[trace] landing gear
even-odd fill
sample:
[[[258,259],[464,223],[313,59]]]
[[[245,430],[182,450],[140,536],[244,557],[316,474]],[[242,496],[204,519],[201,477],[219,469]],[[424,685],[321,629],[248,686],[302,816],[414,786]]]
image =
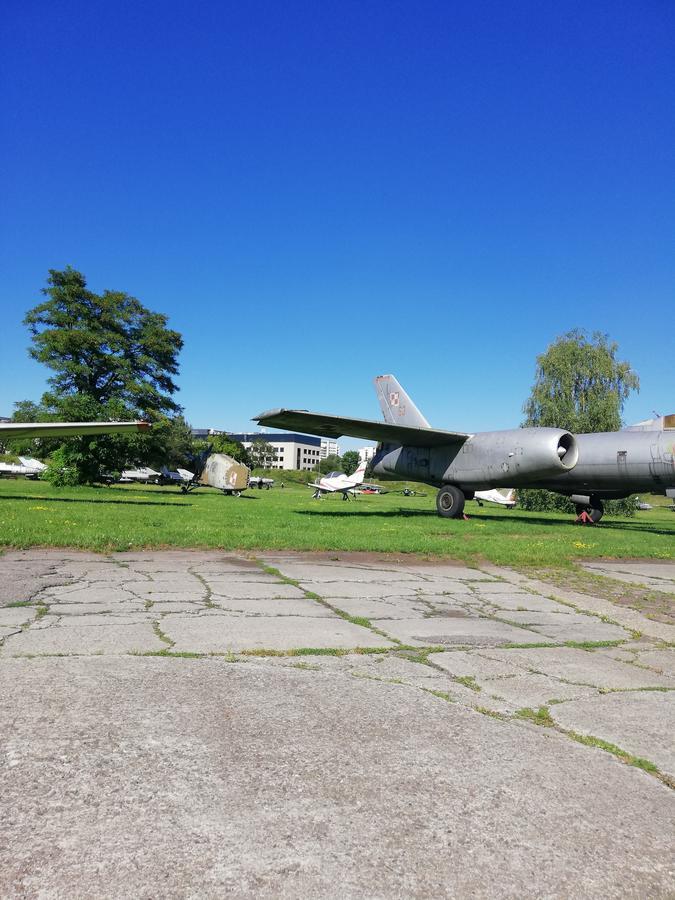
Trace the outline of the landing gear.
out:
[[[593,524],[598,524],[604,513],[604,506],[601,500],[591,497],[589,505],[580,504],[580,503],[575,504],[578,521],[584,513],[590,519]]]
[[[462,518],[465,502],[465,495],[460,489],[453,485],[445,485],[438,491],[436,503],[438,513],[441,517],[450,518]]]

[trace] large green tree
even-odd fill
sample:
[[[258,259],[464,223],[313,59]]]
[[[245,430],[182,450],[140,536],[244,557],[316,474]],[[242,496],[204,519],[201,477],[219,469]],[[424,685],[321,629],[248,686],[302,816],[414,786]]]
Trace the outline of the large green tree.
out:
[[[99,295],[88,289],[84,275],[69,266],[64,270],[50,270],[46,288],[42,291],[46,299],[27,313],[24,321],[31,333],[30,355],[50,368],[54,373],[48,380],[50,387],[38,405],[27,400],[16,404],[15,420],[127,420],[142,418],[153,422],[151,434],[131,437],[118,435],[45,440],[32,448],[43,455],[60,450],[49,472],[54,481],[89,482],[97,480],[101,474],[117,472],[127,464],[184,464],[191,436],[173,396],[177,389],[174,378],[178,371],[177,357],[183,342],[179,333],[168,328],[166,315],[149,311],[135,298],[123,292],[106,290]]]
[[[358,467],[360,459],[358,451],[350,450],[344,453],[341,458],[341,465],[342,469],[347,476],[351,475]]]
[[[558,337],[538,359],[535,380],[530,396],[524,406],[525,426],[546,426],[564,428],[574,433],[613,431],[620,429],[624,402],[631,392],[639,389],[639,379],[628,362],[617,360],[618,344],[610,341],[607,335],[596,332],[589,338],[585,332],[577,329]]]
[[[181,407],[171,398],[177,389],[173,378],[178,372],[177,356],[183,345],[181,334],[167,327],[167,316],[149,310],[128,293],[107,290],[100,294],[89,291],[83,274],[68,266],[64,271],[50,270],[46,288],[41,291],[47,299],[28,312],[24,320],[32,336],[31,356],[51,368],[55,373],[49,380],[51,395],[56,401],[77,394],[87,396],[101,405],[113,400],[122,401],[130,412],[143,414],[178,413]]]
[[[577,434],[620,430],[624,403],[631,392],[639,390],[639,379],[628,362],[617,359],[618,345],[605,334],[596,332],[589,337],[585,331],[575,329],[557,338],[537,360],[536,376],[530,395],[523,408],[525,415],[524,426],[543,426],[563,428]],[[518,501],[523,508],[533,510],[558,510],[573,511],[574,507],[569,498],[541,490],[518,490]],[[606,511],[631,515],[635,504],[630,500],[606,503]]]

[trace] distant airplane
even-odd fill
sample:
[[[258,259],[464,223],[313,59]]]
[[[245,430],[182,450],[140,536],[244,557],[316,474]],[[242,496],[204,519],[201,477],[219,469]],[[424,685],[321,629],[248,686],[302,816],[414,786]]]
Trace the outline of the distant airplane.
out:
[[[334,493],[341,492],[343,500],[349,500],[349,493],[362,484],[364,479],[367,464],[364,460],[359,465],[355,472],[349,476],[340,472],[332,472],[315,483],[310,483],[308,486],[315,489],[313,496],[314,499],[320,499],[324,493]]]
[[[130,483],[134,482],[141,483],[158,483],[161,478],[161,473],[147,466],[134,469],[128,469],[122,471],[119,479],[121,483]]]
[[[598,522],[604,513],[602,500],[606,498],[624,498],[637,491],[651,491],[675,497],[675,443],[671,424],[675,419],[665,415],[662,429],[573,435],[562,428],[524,428],[471,434],[432,428],[393,375],[386,375],[375,378],[376,390],[382,406],[385,422],[288,409],[271,410],[256,416],[255,420],[264,425],[333,438],[349,435],[379,442],[372,464],[373,473],[382,478],[416,481],[438,486],[437,511],[443,517],[461,518],[466,500],[473,498],[475,492],[500,487],[525,487],[546,489],[568,496],[576,505],[578,514],[585,512],[591,521]]]
[[[13,422],[0,422],[0,438],[14,439],[18,438],[63,437],[114,433],[139,432],[149,431],[152,427],[149,423],[141,421],[131,422],[66,422],[23,423]]]
[[[474,492],[474,498],[481,507],[483,502],[491,502],[511,508],[515,507],[516,503],[515,496],[515,492],[512,488],[506,495],[495,489],[490,490]]]
[[[48,466],[35,458],[19,456],[19,464],[0,463],[0,476],[5,475],[22,475],[30,479],[36,479]]]

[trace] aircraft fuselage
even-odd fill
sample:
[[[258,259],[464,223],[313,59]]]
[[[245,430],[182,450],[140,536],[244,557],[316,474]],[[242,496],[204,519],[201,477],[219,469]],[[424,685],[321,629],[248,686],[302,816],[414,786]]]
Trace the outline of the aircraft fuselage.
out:
[[[575,436],[576,450],[570,445],[567,465],[551,452],[553,434],[565,434],[555,429],[514,429],[509,431],[481,433],[469,437],[463,444],[434,447],[413,447],[381,443],[373,462],[373,472],[383,479],[414,480],[437,486],[452,483],[466,493],[496,487],[519,487],[542,488],[569,495],[593,494],[599,497],[624,497],[636,491],[664,492],[675,487],[675,431],[596,433]]]

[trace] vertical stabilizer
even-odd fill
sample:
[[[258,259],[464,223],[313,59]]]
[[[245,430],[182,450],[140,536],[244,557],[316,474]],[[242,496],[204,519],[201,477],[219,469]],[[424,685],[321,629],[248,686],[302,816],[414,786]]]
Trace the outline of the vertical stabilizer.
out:
[[[349,476],[350,480],[356,484],[361,484],[363,483],[367,466],[367,462],[363,460],[353,474]]]
[[[396,424],[414,427],[429,428],[429,423],[421,413],[393,375],[381,375],[374,379],[375,388],[385,421],[390,424]]]

